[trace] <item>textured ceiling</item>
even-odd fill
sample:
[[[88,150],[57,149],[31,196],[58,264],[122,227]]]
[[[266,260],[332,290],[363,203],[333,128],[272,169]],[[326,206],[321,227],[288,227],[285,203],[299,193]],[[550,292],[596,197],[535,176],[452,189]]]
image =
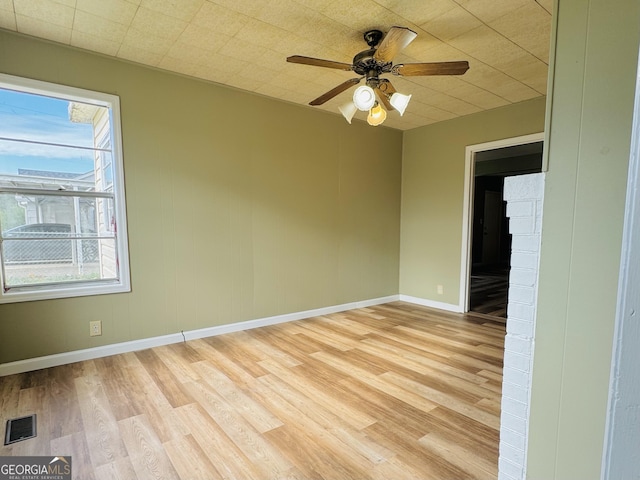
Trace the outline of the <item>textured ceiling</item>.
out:
[[[0,0],[0,28],[7,29],[115,57],[195,77],[303,105],[355,75],[351,72],[287,63],[286,57],[294,54],[350,63],[355,54],[368,48],[362,37],[363,32],[374,28],[386,31],[393,25],[408,27],[419,33],[417,38],[394,59],[394,64],[400,63],[469,60],[470,70],[462,76],[398,77],[387,75],[399,92],[413,95],[411,102],[402,118],[397,112],[389,112],[385,126],[405,130],[534,98],[546,94],[551,22],[552,0]],[[350,99],[352,88],[321,106],[308,108],[323,109],[339,115],[337,106]],[[365,119],[361,111],[355,118]]]

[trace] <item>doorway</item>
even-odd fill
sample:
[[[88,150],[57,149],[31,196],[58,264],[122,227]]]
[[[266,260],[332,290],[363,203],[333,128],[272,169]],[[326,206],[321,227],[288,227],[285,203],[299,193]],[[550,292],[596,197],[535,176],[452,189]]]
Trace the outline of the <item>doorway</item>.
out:
[[[463,265],[461,275],[461,304],[463,310],[506,319],[508,298],[508,285],[511,251],[511,237],[509,233],[506,204],[503,200],[504,182],[505,177],[541,172],[543,168],[543,133],[467,147],[467,175],[465,181],[466,230],[463,234]]]
[[[503,199],[504,181],[505,176],[495,175],[489,176],[476,176],[474,180],[474,195],[470,284],[469,311],[499,317],[506,319],[508,291],[508,277],[509,271],[511,238],[509,234],[505,203]]]

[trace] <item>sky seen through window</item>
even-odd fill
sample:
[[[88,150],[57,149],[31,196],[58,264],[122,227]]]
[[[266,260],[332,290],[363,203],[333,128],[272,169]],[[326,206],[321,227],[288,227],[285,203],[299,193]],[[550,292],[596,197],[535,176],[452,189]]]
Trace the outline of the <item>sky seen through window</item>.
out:
[[[91,124],[70,122],[68,111],[69,101],[55,98],[4,89],[0,89],[0,137],[66,145],[93,147],[93,132]],[[0,175],[18,175],[18,169],[39,170],[82,174],[92,170],[94,152],[87,150],[5,140],[0,140]]]

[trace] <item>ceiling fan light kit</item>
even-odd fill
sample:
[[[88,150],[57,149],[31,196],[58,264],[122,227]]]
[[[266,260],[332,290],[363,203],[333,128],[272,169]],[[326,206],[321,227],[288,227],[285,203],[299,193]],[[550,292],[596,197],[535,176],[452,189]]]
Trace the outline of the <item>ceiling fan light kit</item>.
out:
[[[389,73],[396,76],[461,75],[467,71],[469,66],[467,61],[424,63],[414,63],[393,65],[392,60],[398,52],[404,48],[416,38],[417,33],[407,28],[394,26],[385,35],[379,30],[370,30],[364,33],[363,38],[370,48],[355,55],[351,64],[297,55],[287,57],[287,62],[355,72],[361,76],[346,81],[310,102],[312,106],[321,105],[360,82],[364,77],[367,84],[357,88],[354,93],[352,102],[340,106],[339,110],[350,124],[357,110],[370,111],[367,120],[370,125],[379,125],[386,119],[387,111],[397,110],[402,117],[412,96],[397,92],[389,80],[380,76]]]
[[[364,85],[357,88],[354,93],[353,98],[353,102],[357,109],[361,111],[368,111],[373,107],[376,100],[375,94],[373,89],[366,85]]]
[[[387,112],[384,110],[380,104],[376,102],[374,106],[370,109],[369,114],[367,118],[367,123],[373,126],[377,126],[383,123],[387,116]]]
[[[394,109],[398,111],[401,117],[403,115],[406,109],[411,98],[411,95],[406,95],[398,92],[394,92],[391,96],[389,100],[390,104],[394,107]]]
[[[353,102],[349,102],[345,104],[344,104],[339,107],[339,110],[342,114],[350,125],[355,114],[358,110],[356,106]]]

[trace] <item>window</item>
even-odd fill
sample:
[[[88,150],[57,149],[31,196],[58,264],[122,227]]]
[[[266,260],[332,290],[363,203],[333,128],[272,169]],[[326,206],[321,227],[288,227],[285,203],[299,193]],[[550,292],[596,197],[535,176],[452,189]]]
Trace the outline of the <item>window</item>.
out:
[[[130,291],[122,156],[121,151],[119,100],[116,96],[0,74],[0,281],[0,303],[122,292]]]

